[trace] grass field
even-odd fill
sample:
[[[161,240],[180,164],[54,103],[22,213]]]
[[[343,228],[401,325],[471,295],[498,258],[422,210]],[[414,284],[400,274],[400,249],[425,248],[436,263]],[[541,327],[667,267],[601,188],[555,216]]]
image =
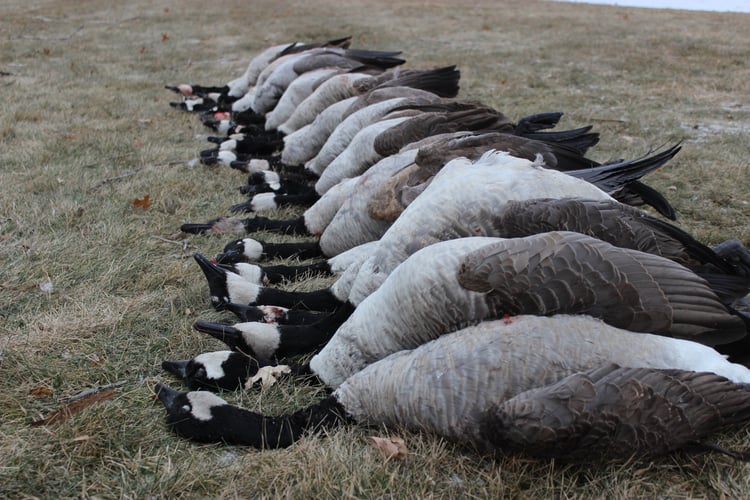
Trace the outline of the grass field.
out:
[[[732,237],[750,245],[750,77],[748,15],[628,9],[521,0],[429,2],[401,1],[242,2],[59,0],[4,1],[0,26],[0,139],[0,333],[0,498],[316,497],[357,498],[641,497],[645,498],[746,497],[750,491],[750,468],[724,457],[680,453],[660,459],[578,465],[516,457],[501,459],[484,458],[438,438],[397,430],[346,428],[325,437],[310,437],[285,450],[260,452],[240,447],[194,445],[167,432],[162,405],[153,402],[153,385],[160,381],[180,385],[160,369],[161,359],[181,359],[221,346],[191,330],[194,319],[231,319],[210,309],[205,281],[191,257],[192,252],[215,255],[230,237],[187,236],[179,232],[180,223],[216,218],[242,199],[236,189],[245,177],[229,169],[187,165],[207,143],[198,136],[208,133],[195,116],[168,107],[174,97],[162,85],[179,83],[222,84],[240,74],[254,53],[272,44],[353,36],[355,47],[402,50],[411,67],[457,64],[462,71],[461,96],[478,99],[514,117],[541,111],[564,110],[563,127],[593,124],[603,139],[590,155],[599,161],[634,156],[663,144],[684,141],[682,153],[646,181],[666,194],[679,212],[679,225],[710,245]],[[320,396],[319,390],[282,383],[265,390],[223,395],[232,402],[268,413],[281,413],[304,406]],[[54,424],[32,425],[64,406],[62,399],[94,386],[116,384],[104,400]],[[411,453],[404,461],[384,461],[367,442],[367,435],[402,435]],[[715,438],[726,447],[750,448],[748,429]],[[328,281],[310,280],[290,286],[304,290],[324,286]],[[150,207],[138,208],[132,202],[149,194]]]

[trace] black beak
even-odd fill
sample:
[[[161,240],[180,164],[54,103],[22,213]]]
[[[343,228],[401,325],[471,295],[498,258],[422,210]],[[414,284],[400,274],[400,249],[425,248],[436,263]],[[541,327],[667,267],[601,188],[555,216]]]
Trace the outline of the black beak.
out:
[[[233,213],[248,213],[253,211],[252,206],[252,200],[238,204],[232,205],[229,210]]]
[[[245,173],[249,173],[248,166],[248,161],[236,160],[231,162],[230,163],[230,167]]]
[[[157,396],[162,403],[168,410],[174,406],[175,400],[181,393],[167,386],[160,383],[157,383],[154,390],[155,390]]]
[[[231,264],[245,261],[242,252],[236,249],[231,249],[231,250],[220,253],[215,257],[216,262],[220,264]]]
[[[243,240],[235,240],[225,245],[225,246],[222,252],[216,256],[216,261],[223,264],[241,262],[247,260],[244,256],[244,245]]]
[[[204,223],[186,223],[180,226],[180,230],[183,232],[193,234],[200,234],[211,230],[219,219],[214,219]]]
[[[194,257],[205,276],[208,282],[212,305],[216,308],[223,307],[223,304],[229,301],[226,279],[227,271],[210,261],[197,252]]]
[[[206,333],[223,342],[232,350],[246,350],[247,347],[242,336],[242,332],[236,328],[230,325],[199,320],[198,320],[193,324],[193,328],[199,332]]]
[[[161,364],[162,369],[184,380],[188,376],[187,371],[188,364],[190,360],[179,360],[175,361],[163,360]]]

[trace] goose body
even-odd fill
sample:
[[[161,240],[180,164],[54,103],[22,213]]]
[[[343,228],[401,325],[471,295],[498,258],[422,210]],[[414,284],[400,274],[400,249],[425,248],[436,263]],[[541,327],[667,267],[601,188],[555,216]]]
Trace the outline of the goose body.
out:
[[[409,116],[401,116],[393,118],[385,118],[369,125],[357,132],[346,147],[322,172],[319,179],[315,184],[315,191],[321,195],[343,180],[361,175],[370,167],[383,158],[373,147],[376,138],[384,131],[409,119]]]
[[[359,95],[355,87],[357,82],[372,78],[370,74],[359,72],[349,72],[335,75],[323,82],[293,110],[291,114],[283,123],[278,126],[278,130],[288,135],[313,122],[317,116],[330,106],[340,101]]]
[[[482,441],[482,422],[487,410],[525,391],[555,383],[565,377],[611,363],[632,367],[707,371],[726,377],[736,383],[747,383],[750,371],[743,366],[730,363],[713,349],[694,342],[620,330],[586,316],[558,316],[552,317],[521,316],[479,324],[459,331],[413,349],[395,353],[350,376],[333,394],[356,421],[393,426],[402,425],[421,430],[428,430],[453,439],[478,443]]]
[[[350,37],[316,43],[306,44],[299,42],[295,42],[271,46],[265,49],[258,54],[251,60],[242,76],[228,83],[229,91],[229,95],[233,97],[242,97],[252,87],[256,84],[260,75],[273,61],[286,54],[323,46],[328,46],[346,48],[350,45]]]
[[[478,237],[455,239],[433,244],[415,253],[395,269],[378,289],[361,302],[320,353],[311,360],[310,366],[327,384],[335,386],[368,364],[400,350],[413,348],[444,334],[481,321],[508,315],[532,314],[545,315],[573,313],[593,315],[619,328],[692,339],[711,345],[726,344],[745,337],[748,328],[742,318],[730,312],[704,280],[679,264],[651,254],[615,247],[605,242],[578,233],[550,232],[522,238],[507,239]]]
[[[265,130],[275,130],[288,119],[299,105],[317,88],[326,81],[342,71],[344,71],[340,68],[321,68],[304,73],[292,81],[284,92],[280,97],[276,105],[266,116]]]
[[[292,166],[301,166],[315,157],[338,125],[343,121],[345,113],[358,98],[354,96],[329,105],[310,123],[298,129],[283,138],[284,144],[281,155],[281,159],[284,164]]]
[[[400,69],[391,70],[375,75],[363,73],[348,73],[335,76],[325,82],[300,104],[289,119],[279,127],[280,131],[288,134],[312,122],[316,116],[329,106],[338,101],[351,97],[360,95],[377,87],[410,87],[425,90],[442,97],[455,97],[458,91],[458,81],[461,73],[453,66],[430,70]]]

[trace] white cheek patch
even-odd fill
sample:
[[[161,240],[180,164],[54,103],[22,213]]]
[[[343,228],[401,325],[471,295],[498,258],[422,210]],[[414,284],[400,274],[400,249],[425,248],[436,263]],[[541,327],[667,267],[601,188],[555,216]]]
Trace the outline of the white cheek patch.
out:
[[[261,256],[263,251],[263,247],[261,243],[253,239],[249,238],[242,239],[244,249],[243,253],[245,257],[252,261],[257,261]]]
[[[199,99],[186,99],[184,102],[187,111],[193,111],[195,106],[203,103],[203,99],[201,98],[197,98]]]
[[[191,405],[191,415],[198,420],[203,421],[208,421],[212,419],[211,408],[229,404],[228,403],[213,393],[206,391],[194,391],[187,393],[187,397]]]
[[[276,193],[261,193],[255,195],[252,199],[251,207],[254,211],[258,211],[271,210],[277,208],[275,200]]]
[[[264,323],[252,322],[235,324],[234,327],[241,331],[246,343],[250,346],[257,355],[266,358],[270,358],[274,355],[280,344],[280,334],[276,325]]]
[[[219,147],[220,151],[232,151],[236,150],[237,145],[237,141],[232,139],[225,141],[221,143]]]
[[[269,171],[270,167],[270,163],[264,159],[253,158],[248,162],[247,169],[248,173],[261,172],[265,172]]]
[[[226,276],[226,283],[228,294],[232,302],[245,305],[251,304],[255,302],[260,291],[260,286],[249,282],[237,274],[236,273],[228,272]]]
[[[228,359],[232,352],[233,351],[219,351],[200,354],[194,358],[194,361],[201,364],[205,368],[207,380],[218,380],[225,376],[226,374],[222,366],[224,362]]]
[[[239,263],[235,265],[235,269],[241,277],[252,283],[257,284],[261,284],[262,272],[261,268],[256,265],[245,263]]]
[[[237,158],[236,154],[231,151],[223,150],[218,152],[217,158],[221,163],[227,166],[230,166],[231,162],[235,161]]]

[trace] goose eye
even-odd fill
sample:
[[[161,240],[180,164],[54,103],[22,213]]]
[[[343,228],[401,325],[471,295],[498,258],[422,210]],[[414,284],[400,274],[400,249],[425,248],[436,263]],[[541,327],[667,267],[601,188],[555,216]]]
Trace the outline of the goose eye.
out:
[[[188,403],[180,407],[180,412],[183,413],[189,413],[191,409],[191,407]]]

